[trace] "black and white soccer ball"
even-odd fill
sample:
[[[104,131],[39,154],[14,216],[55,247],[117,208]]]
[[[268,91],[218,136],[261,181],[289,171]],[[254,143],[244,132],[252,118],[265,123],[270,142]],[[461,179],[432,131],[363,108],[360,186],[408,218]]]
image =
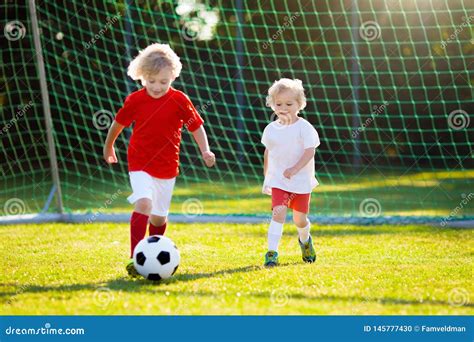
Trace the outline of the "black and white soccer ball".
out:
[[[160,235],[154,235],[145,238],[138,243],[134,250],[133,260],[136,269],[141,275],[147,279],[157,281],[169,278],[176,272],[180,262],[180,255],[178,249],[171,239]]]

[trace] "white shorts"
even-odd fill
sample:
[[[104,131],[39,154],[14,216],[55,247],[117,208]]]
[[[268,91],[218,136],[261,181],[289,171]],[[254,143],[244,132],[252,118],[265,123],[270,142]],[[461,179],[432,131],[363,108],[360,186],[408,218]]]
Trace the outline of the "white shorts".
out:
[[[138,199],[147,198],[152,201],[152,207],[151,214],[159,216],[167,216],[169,211],[171,200],[176,178],[166,179],[162,179],[153,177],[144,171],[133,171],[129,173],[131,186],[133,193],[126,199],[133,205]]]

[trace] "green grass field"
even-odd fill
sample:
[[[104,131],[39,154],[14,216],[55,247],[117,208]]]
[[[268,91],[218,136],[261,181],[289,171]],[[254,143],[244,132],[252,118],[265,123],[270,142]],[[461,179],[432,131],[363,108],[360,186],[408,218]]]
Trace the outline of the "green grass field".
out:
[[[175,277],[161,283],[131,279],[126,276],[124,266],[129,246],[127,224],[57,224],[5,226],[0,227],[2,268],[0,302],[1,314],[132,314],[136,315],[193,314],[433,314],[473,314],[472,296],[473,292],[472,278],[473,230],[440,229],[427,226],[313,226],[313,232],[319,257],[315,264],[302,264],[294,226],[287,223],[280,248],[282,266],[268,270],[261,266],[266,245],[266,225],[224,224],[170,224],[167,235],[177,243],[181,253],[181,264]]]

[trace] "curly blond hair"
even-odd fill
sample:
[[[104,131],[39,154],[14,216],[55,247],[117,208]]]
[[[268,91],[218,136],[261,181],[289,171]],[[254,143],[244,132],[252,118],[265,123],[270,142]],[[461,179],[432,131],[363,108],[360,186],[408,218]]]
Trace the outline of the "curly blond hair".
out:
[[[129,63],[127,74],[134,80],[139,80],[143,81],[143,78],[152,75],[156,74],[164,68],[168,67],[172,69],[174,76],[178,77],[182,68],[181,60],[168,44],[164,44],[154,43],[141,50],[137,56]]]
[[[275,103],[274,102],[275,96],[279,93],[284,90],[292,90],[295,94],[296,99],[299,105],[299,110],[306,108],[306,97],[304,93],[304,89],[302,83],[302,81],[298,79],[294,79],[282,78],[282,79],[275,81],[268,91],[268,95],[266,98],[266,106],[273,108]]]

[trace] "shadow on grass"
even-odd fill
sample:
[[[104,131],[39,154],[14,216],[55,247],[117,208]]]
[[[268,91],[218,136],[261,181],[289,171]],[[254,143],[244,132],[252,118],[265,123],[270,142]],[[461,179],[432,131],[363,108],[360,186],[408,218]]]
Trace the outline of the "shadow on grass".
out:
[[[422,301],[411,299],[396,298],[392,297],[372,298],[368,297],[352,296],[338,296],[330,295],[310,296],[302,294],[288,294],[288,300],[297,299],[315,301],[343,301],[352,302],[355,304],[363,304],[365,303],[370,304],[377,303],[385,305],[435,305],[452,306],[450,302],[439,300],[431,300],[427,299]],[[250,296],[260,298],[268,298],[272,296],[271,292],[259,292],[257,293],[251,293]],[[474,307],[474,304],[470,303],[467,303],[462,306],[467,307]]]
[[[111,289],[119,288],[124,291],[134,292],[144,286],[156,285],[156,286],[173,284],[183,282],[192,281],[205,278],[211,278],[239,273],[244,273],[256,271],[267,271],[268,269],[263,266],[253,265],[231,269],[215,271],[216,272],[177,274],[169,279],[164,280],[157,282],[153,282],[142,278],[134,279],[127,277],[120,278],[107,282]],[[289,262],[285,263],[281,263],[278,267],[286,267],[302,264],[299,262]]]
[[[90,290],[94,291],[100,288],[106,288],[110,290],[115,290],[119,291],[132,292],[144,291],[155,292],[150,286],[154,286],[167,285],[182,282],[192,281],[204,278],[210,278],[240,273],[244,273],[262,270],[267,270],[262,266],[252,265],[232,269],[220,270],[215,272],[178,274],[168,279],[157,282],[147,280],[143,278],[131,278],[127,276],[121,277],[107,282],[103,282],[83,284],[61,285],[56,286],[52,285],[48,286],[30,285],[23,285],[15,283],[0,283],[0,298],[10,298],[21,294],[28,293],[65,292],[72,292],[84,290]],[[279,267],[291,266],[300,264],[298,261],[291,263],[282,263]],[[6,287],[15,289],[10,291],[3,291]]]

